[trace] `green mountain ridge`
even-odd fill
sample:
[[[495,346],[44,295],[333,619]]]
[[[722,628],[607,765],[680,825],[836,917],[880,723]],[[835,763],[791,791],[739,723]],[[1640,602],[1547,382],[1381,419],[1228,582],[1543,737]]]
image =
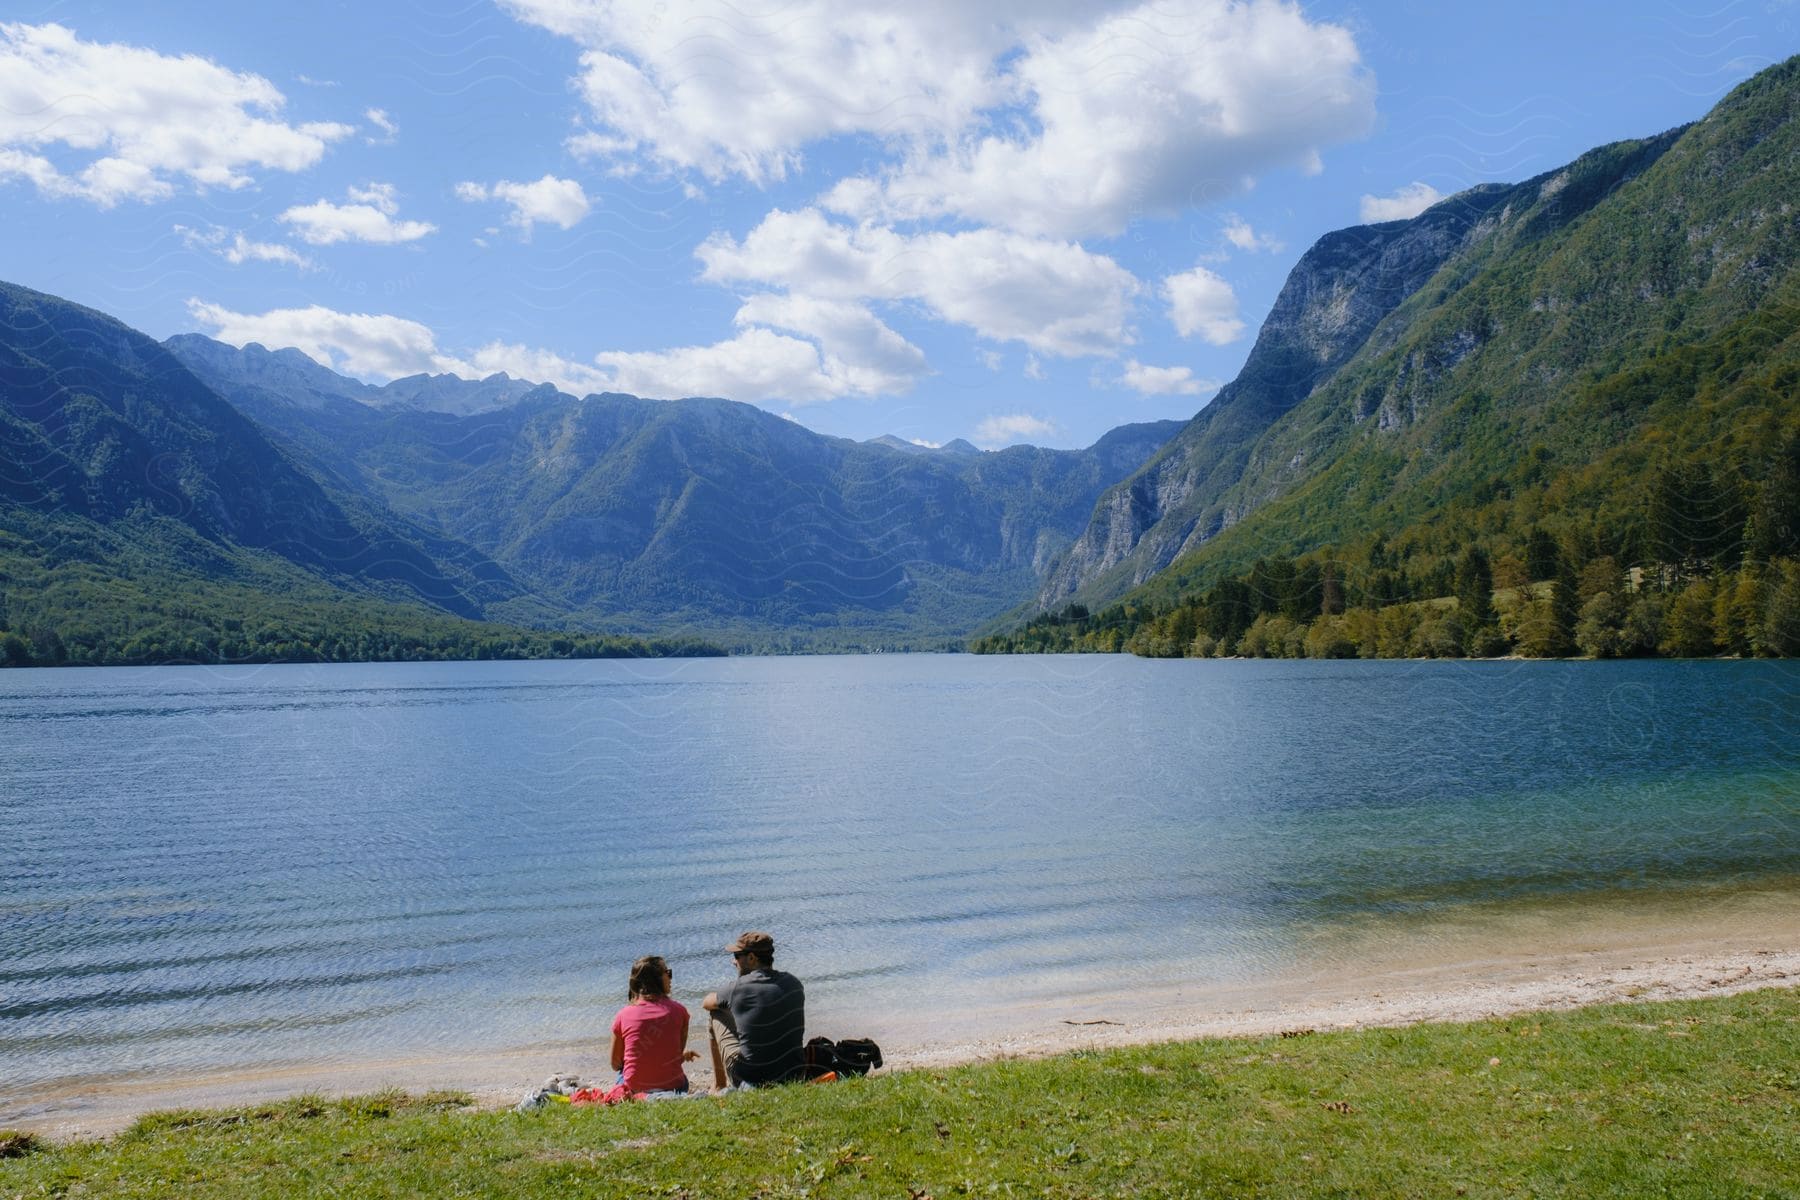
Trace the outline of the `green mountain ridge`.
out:
[[[102,522],[162,522],[170,535],[191,542],[199,560],[215,560],[224,546],[264,552],[327,580],[356,581],[374,592],[429,605],[454,615],[475,617],[483,603],[519,591],[493,563],[371,508],[356,497],[332,493],[268,442],[256,425],[213,393],[158,343],[97,312],[15,286],[0,284],[0,498],[33,511]]]
[[[615,638],[550,635],[476,621],[490,605],[524,603],[523,589],[488,558],[307,471],[154,341],[93,310],[19,287],[0,284],[0,665],[357,660],[641,654],[704,651],[698,644],[647,644]]]
[[[1566,223],[1668,147],[1670,134],[1637,152],[1614,155],[1604,150],[1518,185],[1482,185],[1440,202],[1413,219],[1340,230],[1322,237],[1295,265],[1242,370],[1154,459],[1102,499],[1088,528],[1054,569],[1037,599],[1041,608],[1072,598],[1091,604],[1117,597],[1237,523],[1280,492],[1264,467],[1272,453],[1267,439],[1290,413],[1362,359],[1396,343],[1433,300],[1452,292],[1517,238],[1521,225],[1542,235]],[[1576,185],[1557,188],[1558,199],[1525,219],[1517,215],[1536,201],[1542,189],[1573,174]],[[1431,371],[1468,348],[1457,341],[1424,368]],[[1282,460],[1296,472],[1307,463]]]
[[[1203,457],[1205,412],[1140,472],[1102,499],[1094,520],[1038,599],[1049,607],[1072,597],[1086,613],[1117,597],[1124,634],[1231,581],[1250,582],[1259,564],[1310,556],[1355,592],[1441,596],[1471,547],[1483,550],[1510,584],[1546,578],[1518,570],[1535,538],[1577,569],[1603,562],[1683,586],[1710,570],[1757,571],[1796,552],[1792,462],[1799,433],[1800,279],[1794,272],[1800,237],[1800,58],[1767,70],[1735,90],[1700,122],[1652,138],[1603,147],[1523,185],[1484,193],[1472,236],[1376,323],[1353,352],[1254,436],[1244,439],[1239,456],[1134,527],[1125,501]],[[1404,225],[1428,222],[1469,203],[1465,192]],[[1316,247],[1288,287],[1308,289]],[[1584,602],[1615,588],[1580,585]],[[1112,538],[1111,559],[1090,554]],[[1166,568],[1148,570],[1173,545]],[[1728,586],[1760,587],[1749,575]],[[1681,644],[1707,653],[1699,636]]]

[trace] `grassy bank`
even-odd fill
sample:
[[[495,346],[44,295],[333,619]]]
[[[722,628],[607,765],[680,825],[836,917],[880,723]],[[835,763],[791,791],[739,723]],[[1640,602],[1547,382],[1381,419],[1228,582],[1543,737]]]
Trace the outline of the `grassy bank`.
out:
[[[1800,1196],[1800,990],[1773,990],[1703,1001],[1612,1006],[1475,1023],[1160,1045],[964,1067],[710,1099],[594,1110],[558,1106],[533,1114],[463,1111],[455,1094],[295,1100],[251,1110],[152,1114],[115,1140],[41,1147],[0,1162],[0,1197],[595,1196],[779,1197],[1128,1196]]]

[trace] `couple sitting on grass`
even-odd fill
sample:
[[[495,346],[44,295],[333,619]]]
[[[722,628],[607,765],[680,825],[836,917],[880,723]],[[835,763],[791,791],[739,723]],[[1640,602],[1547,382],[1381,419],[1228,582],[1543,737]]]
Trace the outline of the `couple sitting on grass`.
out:
[[[701,1004],[709,1014],[709,1037],[715,1090],[772,1083],[801,1078],[805,1070],[803,985],[795,976],[773,968],[774,942],[768,933],[750,930],[725,947],[733,956],[738,976],[721,991],[708,994]],[[632,965],[628,1003],[613,1020],[611,1061],[628,1095],[690,1090],[683,1064],[700,1056],[687,1048],[690,1013],[669,995],[673,974],[660,956],[645,956]]]

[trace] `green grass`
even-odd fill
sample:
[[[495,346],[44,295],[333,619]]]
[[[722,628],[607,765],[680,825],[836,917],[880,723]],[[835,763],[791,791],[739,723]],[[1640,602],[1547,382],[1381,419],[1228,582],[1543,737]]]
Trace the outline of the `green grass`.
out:
[[[531,1114],[465,1111],[456,1093],[294,1100],[251,1110],[153,1114],[111,1141],[46,1146],[0,1163],[0,1196],[391,1197],[685,1196],[689,1197],[1224,1196],[1388,1196],[1771,1197],[1800,1195],[1800,990],[1772,990],[1704,1001],[1611,1006],[1466,1024],[1157,1045],[930,1071],[708,1099],[594,1110],[556,1106]]]

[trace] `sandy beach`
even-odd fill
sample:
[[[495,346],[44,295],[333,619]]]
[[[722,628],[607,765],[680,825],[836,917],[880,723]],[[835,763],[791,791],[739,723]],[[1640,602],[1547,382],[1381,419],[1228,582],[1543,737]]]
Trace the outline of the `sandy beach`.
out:
[[[1219,987],[1186,981],[976,1014],[953,1030],[928,1030],[890,1022],[878,1028],[890,1070],[929,1069],[964,1063],[1135,1043],[1467,1020],[1596,1004],[1719,996],[1800,982],[1800,895],[1774,888],[1674,906],[1625,898],[1522,910],[1516,906],[1472,907],[1460,921],[1431,923],[1401,937],[1388,928],[1369,930],[1364,946],[1351,937],[1331,965],[1248,986]],[[590,1039],[497,1052],[347,1063],[319,1063],[227,1073],[98,1080],[0,1096],[0,1125],[62,1139],[111,1135],[145,1112],[164,1108],[251,1106],[302,1093],[349,1094],[385,1089],[466,1089],[482,1107],[505,1107],[552,1073],[571,1071],[596,1079],[606,1072],[604,1047]]]

